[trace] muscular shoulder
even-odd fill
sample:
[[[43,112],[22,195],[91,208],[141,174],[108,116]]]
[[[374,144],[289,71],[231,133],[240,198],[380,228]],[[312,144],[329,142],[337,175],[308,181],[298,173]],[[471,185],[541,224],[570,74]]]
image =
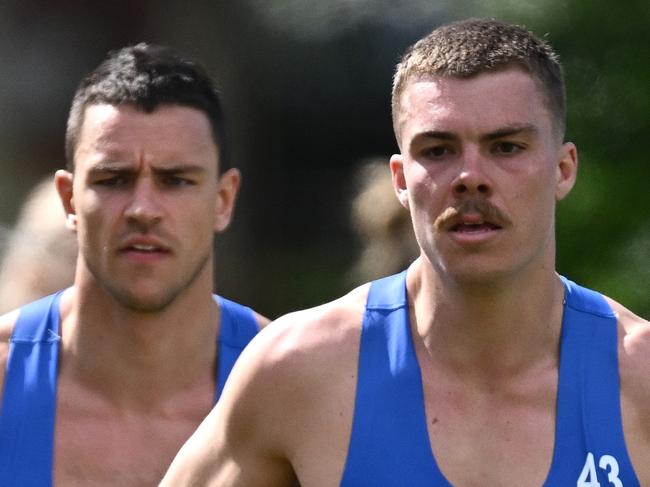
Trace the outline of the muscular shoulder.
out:
[[[617,315],[619,332],[619,362],[621,386],[621,402],[626,444],[638,477],[644,486],[650,480],[650,467],[646,460],[650,454],[650,322],[636,315],[615,301],[608,299],[609,304]]]
[[[313,364],[318,360],[329,360],[333,354],[339,357],[348,353],[353,353],[358,341],[367,292],[367,286],[363,286],[336,300],[320,306],[287,314],[274,321],[255,338],[246,352],[245,362],[258,373],[263,374],[267,371],[272,371],[275,376],[285,369],[287,374],[292,375],[304,368],[311,372],[314,368]]]
[[[335,301],[313,308],[288,314],[273,322],[257,335],[242,354],[231,374],[220,402],[242,421],[231,423],[246,425],[246,429],[273,438],[283,437],[287,431],[295,431],[297,422],[315,413],[317,409],[326,404],[325,398],[344,397],[349,393],[347,384],[354,382],[362,317],[368,288],[364,286]],[[249,423],[256,418],[261,422],[254,427]]]
[[[643,372],[648,385],[648,392],[650,392],[650,322],[642,318],[610,298],[606,298],[616,315],[618,322],[620,341],[621,366],[629,368],[629,372]]]
[[[343,354],[354,351],[358,342],[367,293],[367,286],[363,286],[332,302],[313,308],[288,314],[278,319],[270,325],[268,333],[269,339],[273,341],[274,358],[280,362],[287,360],[293,365],[303,359],[308,359],[310,363],[317,357],[321,357],[326,360],[333,354],[339,357]]]
[[[8,343],[9,340],[13,331],[14,326],[18,318],[19,310],[15,310],[0,316],[0,344]]]
[[[638,316],[614,300],[607,298],[608,302],[617,316],[620,340],[619,349],[619,358],[622,378],[629,384],[633,385],[633,390],[646,394],[648,402],[648,408],[650,412],[650,322]]]

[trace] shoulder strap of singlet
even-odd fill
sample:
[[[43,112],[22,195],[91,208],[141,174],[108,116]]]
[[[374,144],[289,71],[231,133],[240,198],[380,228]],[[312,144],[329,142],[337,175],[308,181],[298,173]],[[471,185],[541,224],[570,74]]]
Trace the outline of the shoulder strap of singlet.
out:
[[[26,305],[21,309],[10,340],[3,395],[2,408],[0,412],[0,477],[3,485],[40,486],[52,485],[53,439],[56,402],[56,389],[59,341],[59,301],[61,292]]]
[[[359,354],[358,375],[352,430],[341,486],[373,485],[394,486],[450,486],[439,471],[432,454],[426,424],[421,375],[414,349],[410,330],[406,289],[406,271],[371,283],[362,325]]]
[[[217,401],[235,362],[245,347],[259,331],[259,326],[253,312],[250,308],[234,302],[220,296],[214,295],[219,305],[221,316],[220,330],[218,344],[217,386],[215,392],[215,402]]]
[[[392,310],[404,307],[408,305],[405,283],[407,270],[400,273],[376,280],[371,283],[367,298],[366,307],[367,310]]]
[[[611,485],[629,487],[638,487],[639,483],[630,461],[624,439],[621,417],[617,318],[610,306],[601,294],[578,285],[568,279],[562,278],[565,289],[565,301],[561,341],[555,450],[552,467],[545,485],[595,485],[598,480],[602,486]]]

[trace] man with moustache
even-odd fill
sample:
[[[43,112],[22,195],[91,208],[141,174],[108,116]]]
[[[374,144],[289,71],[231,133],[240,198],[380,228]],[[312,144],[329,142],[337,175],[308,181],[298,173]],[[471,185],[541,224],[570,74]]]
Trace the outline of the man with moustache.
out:
[[[240,182],[239,170],[228,167],[222,103],[216,85],[199,65],[164,46],[140,44],[113,52],[81,82],[73,100],[66,133],[67,170],[57,170],[54,181],[67,216],[67,226],[76,233],[79,246],[74,286],[0,317],[0,383],[4,383],[0,415],[0,484],[20,486],[79,485],[146,486],[157,484],[178,449],[212,407],[239,352],[267,320],[246,307],[213,294],[213,235],[225,230],[231,219]]]
[[[612,300],[561,277],[555,272],[555,206],[573,188],[577,170],[576,146],[564,141],[565,101],[562,70],[551,47],[522,27],[477,18],[440,27],[408,49],[396,70],[392,101],[394,130],[401,151],[389,160],[393,185],[400,203],[409,209],[421,256],[403,273],[372,282],[329,304],[283,317],[256,338],[242,356],[218,405],[177,456],[162,486],[288,486],[297,480],[301,486],[376,486],[629,487],[650,484],[650,325]]]

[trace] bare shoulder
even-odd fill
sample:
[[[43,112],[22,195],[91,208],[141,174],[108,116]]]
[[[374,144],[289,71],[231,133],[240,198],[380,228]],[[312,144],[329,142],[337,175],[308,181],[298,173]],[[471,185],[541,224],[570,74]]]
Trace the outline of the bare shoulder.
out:
[[[610,298],[606,298],[617,317],[619,330],[619,335],[621,338],[621,346],[623,365],[630,366],[633,370],[639,367],[645,372],[650,372],[650,322],[634,313],[619,303]],[[650,387],[650,375],[646,374],[647,379]]]
[[[619,357],[622,376],[633,382],[639,392],[643,391],[647,394],[649,412],[650,410],[650,322],[632,312],[619,303],[610,298],[606,298],[617,317],[620,341],[619,348]]]
[[[20,310],[16,310],[0,316],[0,399],[2,395],[5,371],[9,349],[9,342]]]
[[[222,397],[226,403],[231,395],[234,401],[249,402],[255,408],[264,403],[264,416],[273,415],[273,406],[278,405],[280,417],[286,413],[286,396],[297,399],[294,404],[307,405],[316,400],[314,391],[327,391],[337,376],[342,375],[357,358],[362,317],[365,309],[366,287],[361,287],[332,302],[313,308],[291,313],[276,320],[262,330],[250,343],[241,356],[232,372]],[[237,410],[244,412],[244,408],[238,403]]]
[[[637,315],[612,299],[606,298],[617,316],[619,335],[619,369],[621,384],[621,403],[626,444],[637,475],[642,485],[647,485],[650,480],[650,465],[646,460],[650,455],[650,322]]]
[[[296,478],[319,478],[322,485],[334,485],[338,470],[326,467],[329,472],[314,472],[314,466],[305,467],[300,460],[306,456],[320,458],[320,464],[331,465],[331,459],[344,450],[351,420],[361,325],[368,287],[362,287],[335,301],[313,308],[288,314],[271,323],[254,338],[242,353],[231,373],[216,407],[182,449],[172,465],[162,485],[277,486],[293,485]]]
[[[288,314],[274,321],[256,336],[242,354],[231,374],[220,401],[225,408],[231,403],[234,414],[242,417],[242,424],[248,424],[251,418],[262,418],[258,431],[268,438],[274,437],[278,439],[286,436],[286,431],[295,431],[295,427],[286,422],[311,415],[334,395],[339,394],[339,388],[355,375],[361,326],[367,292],[367,287],[361,287],[334,301],[317,307]]]
[[[242,362],[247,366],[243,369],[251,368],[257,374],[264,374],[267,370],[274,375],[276,384],[286,374],[288,380],[297,373],[318,374],[321,370],[314,366],[317,361],[327,362],[334,354],[339,358],[347,353],[353,353],[358,343],[362,318],[365,308],[367,285],[356,289],[341,298],[320,306],[287,314],[270,323],[253,340],[242,356]]]
[[[16,309],[6,314],[0,316],[0,343],[8,343],[9,340],[13,331],[14,326],[17,320],[20,309]]]
[[[315,346],[319,348],[329,344],[340,345],[339,340],[348,338],[348,333],[358,333],[361,325],[361,319],[365,310],[366,301],[369,285],[365,284],[338,299],[316,307],[291,313],[274,320],[268,330],[283,335],[283,340],[288,338],[284,335],[296,335],[300,340],[296,345],[307,347]]]

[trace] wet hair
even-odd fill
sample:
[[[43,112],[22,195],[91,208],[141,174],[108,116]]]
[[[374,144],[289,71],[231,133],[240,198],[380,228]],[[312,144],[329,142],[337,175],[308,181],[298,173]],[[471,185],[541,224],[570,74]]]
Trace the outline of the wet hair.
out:
[[[169,47],[144,43],[140,43],[110,52],[101,64],[81,81],[74,96],[67,123],[65,147],[68,170],[74,171],[74,157],[84,119],[85,110],[89,105],[102,104],[118,105],[129,104],[146,113],[151,113],[161,105],[178,105],[198,109],[206,115],[210,123],[218,153],[220,173],[229,167],[229,151],[225,128],[223,103],[216,83],[209,77],[203,67]]]
[[[468,19],[441,26],[408,48],[398,65],[394,75],[392,93],[392,109],[394,130],[399,142],[399,118],[401,97],[410,80],[443,77],[469,78],[487,72],[491,72],[516,67],[524,70],[538,83],[554,121],[554,128],[561,139],[564,135],[566,115],[566,99],[563,73],[558,56],[547,42],[539,38],[522,26],[505,23],[490,19]]]

